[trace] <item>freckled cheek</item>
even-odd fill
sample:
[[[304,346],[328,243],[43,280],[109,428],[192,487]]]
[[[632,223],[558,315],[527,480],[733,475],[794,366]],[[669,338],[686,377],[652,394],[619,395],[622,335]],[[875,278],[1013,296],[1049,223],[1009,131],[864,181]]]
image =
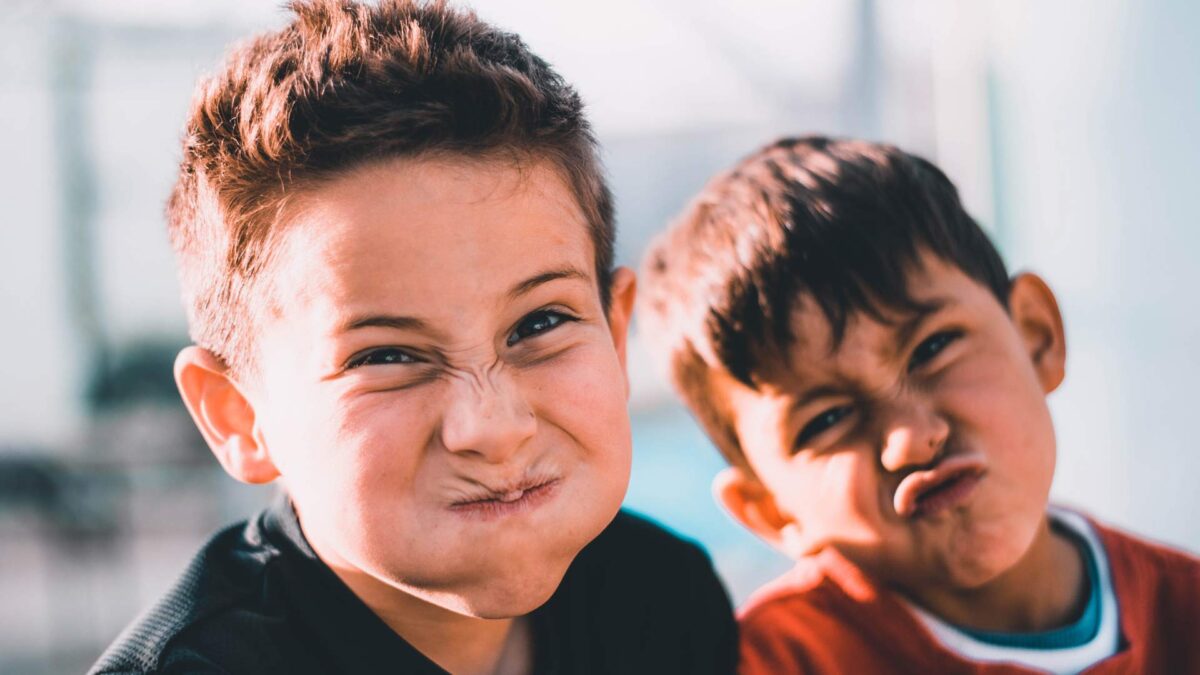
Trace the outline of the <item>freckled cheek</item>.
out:
[[[1012,474],[1022,474],[1031,487],[1049,483],[1054,463],[1054,436],[1052,423],[1044,396],[1034,379],[1021,368],[1024,364],[1009,364],[1006,369],[1001,363],[994,367],[950,383],[943,389],[945,408],[953,416],[962,442],[980,444],[979,449],[986,452],[993,469]]]
[[[547,424],[561,429],[581,443],[599,448],[623,445],[628,453],[629,428],[624,375],[613,350],[590,345],[577,348],[552,361],[538,365],[520,374],[521,387],[540,424]]]

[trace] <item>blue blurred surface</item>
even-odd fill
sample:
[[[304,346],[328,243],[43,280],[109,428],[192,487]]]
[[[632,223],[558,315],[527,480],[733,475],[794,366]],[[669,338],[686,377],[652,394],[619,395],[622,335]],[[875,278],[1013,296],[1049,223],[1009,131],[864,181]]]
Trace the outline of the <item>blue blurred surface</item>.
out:
[[[625,503],[627,507],[649,515],[681,535],[695,540],[706,546],[737,605],[741,603],[753,589],[787,569],[789,561],[739,525],[715,502],[710,489],[712,478],[726,463],[681,406],[665,405],[654,410],[637,413],[633,418],[634,457],[631,482]]]

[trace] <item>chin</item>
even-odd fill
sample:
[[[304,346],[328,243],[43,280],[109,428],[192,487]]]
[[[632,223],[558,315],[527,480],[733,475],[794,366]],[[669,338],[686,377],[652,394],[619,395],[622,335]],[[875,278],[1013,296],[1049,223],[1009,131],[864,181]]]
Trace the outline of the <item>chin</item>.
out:
[[[505,619],[526,615],[545,604],[559,587],[566,570],[566,565],[560,569],[529,572],[519,579],[508,578],[504,579],[499,578],[479,588],[470,591],[462,595],[460,612],[474,617],[486,619]]]
[[[951,552],[952,558],[946,565],[947,578],[953,586],[962,589],[976,589],[996,580],[1015,567],[1030,549],[1036,532],[1036,525],[1027,532],[1000,529],[959,540]]]
[[[979,559],[958,560],[946,565],[946,577],[950,586],[962,590],[972,590],[980,588],[995,580],[1010,568],[1003,561],[990,558],[983,558]]]

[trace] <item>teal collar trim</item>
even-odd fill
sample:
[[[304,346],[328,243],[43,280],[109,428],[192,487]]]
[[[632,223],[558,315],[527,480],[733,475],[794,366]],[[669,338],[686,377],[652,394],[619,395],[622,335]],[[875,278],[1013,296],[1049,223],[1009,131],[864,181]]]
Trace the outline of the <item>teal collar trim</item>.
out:
[[[957,626],[958,630],[981,642],[1003,647],[1048,650],[1078,647],[1086,644],[1096,637],[1100,627],[1101,615],[1101,592],[1098,567],[1090,546],[1075,533],[1063,528],[1060,532],[1071,539],[1084,558],[1088,584],[1088,600],[1080,617],[1072,624],[1050,631],[1026,633],[1014,633],[983,631]]]

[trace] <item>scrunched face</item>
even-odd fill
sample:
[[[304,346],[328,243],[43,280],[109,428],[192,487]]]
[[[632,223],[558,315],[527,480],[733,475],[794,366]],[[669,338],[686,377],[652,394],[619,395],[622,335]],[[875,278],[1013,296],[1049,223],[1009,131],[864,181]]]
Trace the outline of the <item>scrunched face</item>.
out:
[[[264,451],[287,485],[304,531],[317,553],[361,596],[398,591],[463,614],[494,619],[527,613],[549,599],[573,558],[615,516],[627,487],[631,456],[623,346],[635,286],[629,270],[616,271],[610,311],[602,308],[586,221],[565,182],[551,166],[449,158],[387,161],[356,169],[301,196],[271,267],[273,308],[257,343],[257,377],[249,390]]]
[[[1065,353],[1060,316],[1052,294],[1038,278],[1025,274],[1014,279],[1008,311],[987,289],[947,262],[927,254],[909,276],[910,295],[926,309],[878,321],[861,314],[850,315],[842,342],[835,344],[828,321],[813,301],[802,297],[793,317],[795,342],[787,356],[788,365],[767,376],[757,392],[730,380],[718,386],[736,415],[735,425],[750,472],[731,469],[717,492],[740,520],[795,557],[832,546],[877,578],[917,598],[981,587],[1016,567],[1038,539],[1048,536],[1043,520],[1055,463],[1055,437],[1045,395],[1061,382]]]

